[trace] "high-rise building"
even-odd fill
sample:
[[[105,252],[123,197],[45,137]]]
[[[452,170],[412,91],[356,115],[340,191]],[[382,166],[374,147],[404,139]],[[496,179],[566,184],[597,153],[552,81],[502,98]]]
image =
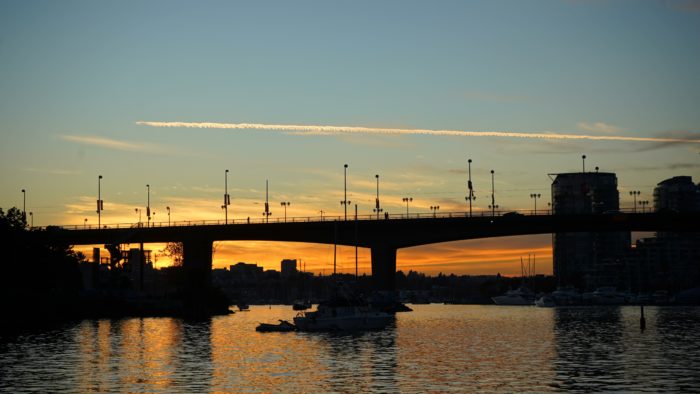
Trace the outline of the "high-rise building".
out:
[[[695,212],[700,211],[700,185],[695,185],[692,180],[692,176],[677,176],[660,182],[654,190],[654,207],[655,211],[672,211],[681,213],[688,212]]]
[[[640,292],[647,292],[657,290],[666,290],[675,292],[694,287],[700,286],[700,233],[657,232],[656,237],[642,239],[637,241],[635,251],[638,272],[636,276],[638,279]],[[686,213],[700,211],[700,185],[695,185],[690,176],[678,176],[661,181],[654,190],[654,211],[659,212],[667,212]]]
[[[553,256],[554,274],[560,286],[572,285],[588,291],[602,286],[623,286],[619,273],[620,267],[624,265],[625,257],[630,247],[630,232],[576,232],[574,233],[556,233],[553,237]],[[619,193],[617,187],[617,179],[615,173],[588,172],[556,174],[551,187],[553,215],[598,214],[616,213],[619,209]]]
[[[297,260],[295,259],[285,259],[281,261],[281,273],[283,277],[289,276],[297,272]]]

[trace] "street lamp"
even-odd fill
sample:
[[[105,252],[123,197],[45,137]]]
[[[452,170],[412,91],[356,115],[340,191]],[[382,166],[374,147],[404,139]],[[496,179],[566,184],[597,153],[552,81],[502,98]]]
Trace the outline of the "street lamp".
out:
[[[436,216],[436,211],[440,209],[440,207],[438,206],[430,206],[430,208],[433,212],[434,219]]]
[[[139,217],[138,222],[138,227],[141,227],[141,214],[142,210],[139,208],[135,208],[135,212],[138,213]]]
[[[325,211],[321,210],[320,209],[321,221],[323,221],[323,216],[324,212]]]
[[[266,180],[266,198],[264,206],[265,207],[265,211],[263,212],[263,216],[265,216],[265,222],[268,223],[269,221],[269,217],[271,214],[270,209],[269,211],[268,194],[268,180]]]
[[[412,197],[406,197],[402,198],[402,201],[406,202],[407,219],[409,216],[409,202],[412,202]]]
[[[494,178],[494,174],[495,174],[494,170],[491,170],[492,186],[492,192],[491,196],[492,202],[490,206],[489,204],[489,207],[492,211],[492,216],[495,216],[495,209],[499,208],[497,207],[499,206],[495,204],[495,195]]]
[[[25,189],[21,189],[21,191],[23,194],[23,218],[25,221],[25,226],[26,224],[26,191]]]
[[[586,155],[582,155],[582,172],[585,173],[585,163]]]
[[[171,210],[169,206],[166,206],[166,208],[168,216],[168,226],[172,225],[171,224],[170,218]]]
[[[637,202],[642,206],[642,213],[646,212],[645,211],[645,206],[649,204],[649,201],[645,200],[646,201],[641,201]]]
[[[637,191],[630,191],[629,194],[633,196],[634,200],[633,205],[633,210],[635,214],[636,212],[637,201],[636,200],[638,195],[640,195],[640,191],[636,190]]]
[[[473,186],[471,178],[471,164],[472,160],[468,158],[468,181],[467,185],[468,189],[468,193],[469,195],[465,198],[469,203],[469,215],[471,218],[472,214],[472,201],[476,198],[474,194]]]
[[[97,203],[98,223],[98,228],[102,227],[101,226],[101,212],[103,209],[103,202],[101,199],[101,183],[102,175],[98,175],[98,196]]]
[[[379,213],[383,211],[380,207],[379,192],[379,175],[377,174],[375,175],[376,181],[376,190],[377,190],[376,194],[375,207],[373,211],[376,212],[377,216],[377,221],[379,218]]]
[[[33,212],[30,211],[29,213],[31,222],[30,228],[31,228],[35,227],[33,225]]]
[[[347,206],[352,202],[347,200],[347,172],[348,164],[344,164],[344,200],[339,203],[344,206],[345,217],[345,221],[347,221]]]
[[[284,220],[286,223],[287,219],[287,207],[292,203],[288,202],[283,202],[279,203],[284,207]]]
[[[88,219],[89,218],[84,218],[84,228],[85,230],[87,225]]]
[[[532,193],[534,194],[530,194],[530,197],[534,199],[534,212],[536,216],[537,214],[537,198],[540,198],[541,196],[541,194],[537,193]]]
[[[147,215],[148,223],[147,227],[150,227],[151,214],[150,207],[150,186],[149,184],[145,185],[147,186]]]
[[[225,171],[225,186],[224,203],[223,208],[224,206],[225,214],[225,224],[229,223],[228,222],[228,207],[230,204],[230,196],[227,191],[227,178],[229,171],[227,168]]]

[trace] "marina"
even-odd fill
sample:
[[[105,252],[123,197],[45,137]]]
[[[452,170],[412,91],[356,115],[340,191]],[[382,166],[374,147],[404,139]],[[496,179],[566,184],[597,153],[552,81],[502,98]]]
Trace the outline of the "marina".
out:
[[[417,392],[429,387],[431,391],[546,392],[579,391],[659,392],[700,390],[700,343],[700,309],[696,307],[645,307],[646,330],[639,329],[639,307],[623,306],[528,308],[524,307],[432,304],[410,306],[414,312],[397,314],[394,321],[382,330],[351,332],[255,332],[258,323],[289,319],[296,313],[287,305],[251,306],[249,312],[192,321],[173,318],[147,318],[83,320],[47,331],[0,339],[1,392],[31,391],[218,392],[264,391],[323,392],[342,391]]]

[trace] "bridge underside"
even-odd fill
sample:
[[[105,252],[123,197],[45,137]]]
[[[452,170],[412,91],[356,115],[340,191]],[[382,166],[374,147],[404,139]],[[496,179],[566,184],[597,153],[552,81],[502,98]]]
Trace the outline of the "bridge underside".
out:
[[[389,246],[375,246],[371,248],[371,259],[372,277],[373,289],[383,291],[395,291],[395,285],[396,263],[397,248]]]
[[[208,239],[191,239],[183,242],[183,267],[187,280],[187,286],[193,289],[201,289],[211,286],[212,254],[213,241]]]

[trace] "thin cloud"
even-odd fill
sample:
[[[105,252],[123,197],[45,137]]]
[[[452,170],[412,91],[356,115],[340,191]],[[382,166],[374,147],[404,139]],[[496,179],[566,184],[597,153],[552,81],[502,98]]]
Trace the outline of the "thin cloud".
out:
[[[61,135],[60,138],[63,140],[80,144],[87,145],[97,146],[110,149],[126,151],[139,152],[159,150],[160,148],[154,145],[150,144],[121,141],[104,137],[96,136]]]
[[[398,135],[426,135],[472,137],[494,137],[551,140],[580,140],[613,141],[647,142],[660,143],[700,143],[700,138],[685,139],[681,138],[643,137],[600,135],[585,135],[550,133],[532,133],[497,131],[475,131],[418,129],[384,128],[347,126],[311,125],[291,125],[243,123],[179,122],[139,121],[135,124],[154,127],[214,129],[247,130],[259,130],[281,132],[291,135],[314,136],[353,134]]]
[[[601,122],[590,123],[586,122],[579,122],[577,125],[578,128],[584,131],[590,132],[611,133],[618,133],[624,130],[623,129],[613,125],[608,124]]]
[[[28,172],[43,173],[53,175],[78,175],[83,173],[81,171],[77,171],[58,169],[31,168],[25,168],[22,170]]]

